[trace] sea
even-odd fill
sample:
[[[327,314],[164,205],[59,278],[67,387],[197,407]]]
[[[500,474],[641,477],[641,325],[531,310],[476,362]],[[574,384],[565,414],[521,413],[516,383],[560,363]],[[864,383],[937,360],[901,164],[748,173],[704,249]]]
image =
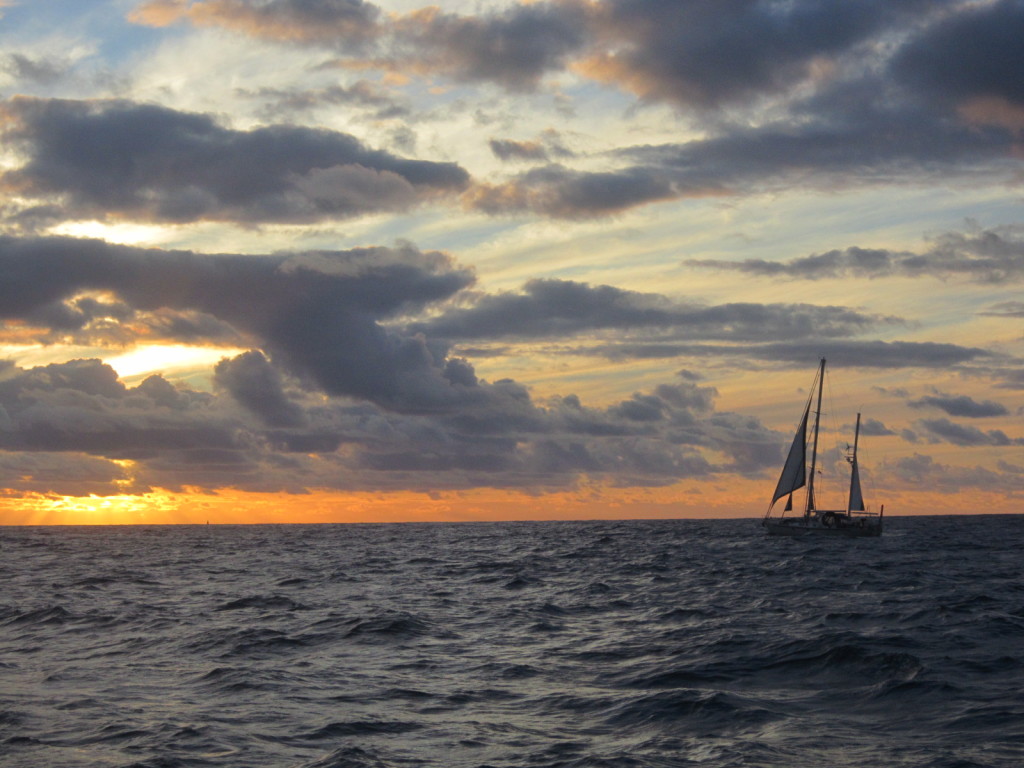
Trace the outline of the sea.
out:
[[[880,540],[766,538],[756,520],[697,520],[409,524],[0,527],[0,767],[83,767],[483,768],[812,767],[1019,768],[1024,765],[1024,516],[891,517]]]

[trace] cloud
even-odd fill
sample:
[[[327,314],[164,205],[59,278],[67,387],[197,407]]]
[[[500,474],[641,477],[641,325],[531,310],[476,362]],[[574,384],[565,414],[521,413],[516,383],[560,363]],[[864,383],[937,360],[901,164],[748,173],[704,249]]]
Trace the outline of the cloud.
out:
[[[297,44],[319,43],[334,46],[358,46],[376,36],[381,12],[376,5],[358,0],[273,0],[257,3],[240,0],[151,0],[141,4],[128,16],[132,22],[154,26],[164,26],[184,20],[201,27],[211,26],[220,27],[262,39]]]
[[[330,34],[332,21],[352,15],[348,7],[357,5],[364,16],[370,16],[372,7],[364,3],[322,3],[319,7],[324,19],[306,18],[306,24],[294,24],[287,28],[293,40],[305,42],[315,41],[342,50],[343,61],[372,66],[403,75],[442,76],[463,82],[491,82],[513,91],[529,91],[535,88],[546,73],[561,70],[575,52],[586,43],[586,28],[590,7],[588,3],[564,0],[560,2],[520,4],[474,16],[443,12],[439,7],[427,7],[361,27],[358,38]],[[293,1],[273,0],[262,7],[268,11],[279,11],[297,4]],[[264,26],[261,36],[287,40],[279,31],[284,25]],[[372,56],[365,43],[370,38],[376,41]],[[241,31],[241,26],[224,19],[231,26]],[[211,5],[199,2],[193,8]],[[377,9],[373,8],[373,19],[377,20]]]
[[[982,348],[945,343],[862,340],[851,338],[882,326],[899,324],[899,319],[865,314],[845,307],[798,304],[731,303],[709,306],[601,285],[554,279],[529,280],[521,291],[462,298],[459,305],[406,327],[406,331],[460,346],[495,341],[505,344],[548,340],[563,343],[555,352],[605,357],[609,359],[723,358],[748,368],[760,364],[813,367],[823,355],[833,367],[884,368],[947,368],[991,359],[994,354]]]
[[[879,2],[837,6],[816,2],[762,3],[734,0],[712,3],[647,3],[636,0],[618,0],[604,4],[595,21],[607,46],[578,65],[582,73],[628,90],[645,100],[662,100],[689,107],[714,108],[771,94],[784,93],[804,83],[820,78],[839,60],[878,33],[927,6],[920,2],[894,4]]]
[[[865,418],[861,424],[861,433],[866,436],[872,436],[876,437],[883,436],[895,436],[897,433],[885,426],[885,424],[878,420],[873,418]]]
[[[586,41],[585,29],[588,3],[566,1],[555,3],[516,4],[507,9],[475,17],[446,13],[435,7],[425,8],[395,19],[392,31],[396,39],[391,53],[392,67],[400,70],[445,75],[457,81],[485,81],[497,83],[513,91],[528,91],[535,88],[545,73],[561,69],[568,60]]]
[[[464,195],[464,201],[469,207],[494,215],[527,213],[558,218],[583,219],[624,211],[639,205],[673,199],[682,196],[680,186],[662,171],[644,167],[605,172],[584,172],[553,164],[531,170],[509,181],[492,184],[481,182],[471,187]]]
[[[215,26],[252,37],[286,44],[315,45],[341,52],[342,62],[361,67],[374,67],[402,74],[441,75],[459,81],[493,82],[514,91],[532,91],[546,72],[561,70],[574,52],[586,43],[586,27],[590,4],[577,1],[520,4],[474,16],[449,13],[433,6],[385,18],[378,6],[358,0],[270,0],[257,4],[235,0],[154,0],[142,4],[128,17],[134,22],[158,27],[185,20],[198,27]]]
[[[268,255],[206,254],[129,247],[73,238],[0,238],[0,309],[5,319],[80,326],[83,315],[134,324],[141,313],[194,312],[224,324],[252,348],[215,366],[213,393],[199,392],[153,375],[134,388],[124,385],[111,367],[93,358],[23,370],[8,363],[0,365],[0,450],[45,455],[50,466],[79,466],[82,479],[53,484],[48,473],[28,474],[16,492],[117,493],[161,487],[302,492],[311,488],[428,489],[489,486],[546,489],[573,487],[585,475],[615,484],[663,485],[687,477],[733,472],[755,475],[778,462],[783,440],[755,420],[714,411],[715,389],[699,385],[694,372],[601,409],[585,407],[574,395],[537,404],[524,386],[511,380],[483,381],[465,360],[447,355],[447,342],[430,339],[421,332],[388,327],[387,322],[439,305],[472,283],[472,275],[443,254],[405,247]],[[627,305],[651,299],[624,292],[616,297]],[[578,292],[584,300],[591,293],[586,286],[552,286]]]
[[[110,367],[97,359],[71,361],[27,370],[9,369],[0,382],[0,407],[5,415],[3,428],[0,432],[0,447],[7,451],[53,452],[76,452],[115,459],[142,460],[162,450],[183,450],[198,446],[228,451],[236,448],[236,430],[211,408],[211,397],[196,392],[168,394],[166,382],[154,377],[133,390],[124,386]]]
[[[793,322],[794,309],[756,306],[690,307],[653,295],[565,281],[535,281],[522,293],[483,297],[466,310],[449,310],[420,325],[406,325],[405,316],[436,310],[473,283],[473,275],[443,254],[404,247],[268,255],[210,254],[137,248],[71,238],[18,238],[0,237],[0,307],[6,320],[79,324],[81,314],[134,323],[141,313],[197,313],[230,327],[251,349],[215,366],[215,392],[205,394],[154,376],[132,389],[99,360],[81,360],[26,370],[0,365],[0,447],[6,452],[40,454],[55,468],[65,461],[80,468],[81,481],[60,483],[64,490],[113,493],[159,487],[303,492],[312,488],[437,490],[486,486],[537,490],[571,488],[586,478],[612,484],[658,486],[688,478],[737,473],[753,477],[778,466],[785,439],[751,418],[715,410],[716,389],[701,385],[700,373],[684,369],[676,382],[633,394],[603,408],[587,408],[573,394],[539,403],[515,380],[483,381],[468,362],[447,353],[451,338],[432,336],[441,329],[458,338],[515,338],[514,326],[522,324],[522,339],[636,329],[690,333],[760,337],[759,325]],[[837,340],[839,364],[859,363],[867,355],[878,365],[922,365],[985,354],[949,345],[879,345]],[[810,352],[795,344],[722,345],[716,353],[778,362]],[[858,326],[862,317],[825,307],[839,333]],[[18,492],[41,492],[57,486],[41,471],[18,486]],[[712,346],[691,345],[696,358]],[[938,436],[942,426],[925,425],[929,435]],[[995,431],[984,438],[1001,444]],[[55,311],[62,302],[70,317]]]
[[[979,402],[968,396],[960,396],[937,393],[939,394],[926,396],[907,402],[911,408],[925,408],[934,407],[942,410],[951,416],[974,418],[982,418],[1007,415],[1009,411],[1002,404],[992,401]]]
[[[207,313],[193,310],[175,310],[161,307],[153,310],[138,310],[121,301],[100,295],[79,295],[42,304],[25,314],[22,321],[14,324],[0,324],[0,341],[13,344],[36,343],[45,345],[68,344],[86,347],[105,347],[128,346],[138,343],[157,343],[164,342],[227,347],[237,347],[246,344],[246,337],[229,324]]]
[[[966,4],[956,12],[942,17],[899,50],[892,64],[892,72],[898,81],[939,101],[949,103],[969,119],[979,123],[1024,129],[1024,89],[1021,84],[1024,73],[1024,61],[1020,54],[1019,40],[1024,33],[1024,7],[1010,0],[983,4]]]
[[[503,161],[517,160],[538,161],[545,161],[549,159],[548,151],[541,142],[533,141],[517,141],[506,139],[490,139],[489,145],[493,154]]]
[[[813,0],[776,4],[732,0],[711,4],[654,4],[635,0],[522,2],[472,15],[446,12],[434,6],[386,17],[377,6],[358,0],[266,0],[257,4],[233,0],[155,0],[141,4],[128,18],[138,23],[160,26],[184,20],[197,26],[216,26],[259,39],[338,50],[349,66],[497,84],[515,92],[534,89],[546,74],[566,71],[631,92],[645,101],[666,101],[685,108],[716,109],[768,96],[785,95],[809,84],[825,84],[841,75],[846,61],[879,56],[883,49],[870,44],[880,37],[921,39],[918,46],[929,48],[928,36],[909,34],[935,16],[930,2],[870,2],[837,9]]]
[[[931,247],[919,253],[850,247],[782,262],[751,259],[735,262],[719,260],[688,260],[683,263],[688,266],[740,272],[751,275],[792,279],[839,279],[851,277],[876,278],[895,276],[945,278],[962,277],[976,282],[993,283],[1017,282],[1024,279],[1024,227],[1009,225],[1002,228],[965,233],[951,232],[931,238]],[[1015,307],[1011,304],[1000,304],[992,313],[1012,316]]]
[[[999,302],[989,307],[989,309],[978,314],[984,316],[1015,318],[1024,317],[1024,302],[1016,301],[1008,301],[1004,302]]]
[[[525,284],[522,292],[480,296],[471,307],[451,309],[428,321],[411,325],[410,330],[450,341],[519,338],[562,338],[601,331],[664,331],[677,338],[748,340],[768,340],[777,338],[826,337],[849,336],[891,319],[871,317],[847,308],[798,304],[771,305],[736,303],[707,307],[698,304],[672,301],[661,295],[628,291],[606,285],[592,286],[585,283],[553,279],[533,279]]]
[[[934,34],[929,22],[944,16],[926,2],[900,4],[868,3],[836,11],[813,1],[779,4],[732,2],[707,5],[624,2],[606,3],[590,17],[594,52],[574,70],[636,93],[642,100],[671,102],[687,116],[707,124],[702,137],[688,142],[620,149],[611,159],[616,170],[582,170],[553,165],[499,182],[476,186],[467,197],[469,204],[488,213],[529,213],[565,218],[591,218],[665,200],[777,190],[786,187],[829,189],[927,178],[1016,181],[1012,169],[1019,166],[1019,131],[1024,125],[1024,108],[1012,90],[1018,68],[1014,33],[998,35],[997,58],[982,67],[985,57],[977,55],[976,91],[990,102],[971,101],[968,108],[937,97],[905,71],[911,66],[898,56],[902,45],[948,62],[959,62],[962,45],[954,34]],[[880,269],[879,258],[900,256],[853,248],[805,266],[854,271]],[[1002,2],[997,9],[978,10],[1015,31],[1020,13]],[[977,114],[996,97],[1006,103],[981,131]],[[1020,110],[1015,123],[1006,117],[1012,108]],[[950,25],[964,20],[953,10]],[[968,40],[985,39],[983,29]],[[734,112],[749,119],[731,119]]]
[[[438,407],[458,401],[467,390],[445,379],[444,348],[430,348],[422,337],[401,337],[385,329],[379,321],[397,313],[416,310],[449,297],[473,282],[472,272],[455,266],[449,257],[436,252],[421,252],[410,246],[270,256],[225,255],[207,256],[185,251],[161,251],[110,245],[94,239],[0,237],[0,316],[9,319],[39,317],[42,310],[91,291],[109,292],[134,310],[155,313],[164,310],[212,317],[269,352],[278,364],[328,392],[390,403],[397,408]]]
[[[780,461],[783,438],[766,430],[758,421],[713,411],[714,389],[686,383],[661,385],[649,393],[638,393],[603,410],[586,407],[573,395],[551,401],[543,407],[531,404],[525,391],[519,389],[518,409],[486,413],[487,421],[461,414],[434,423],[446,425],[442,431],[417,435],[417,446],[396,451],[393,446],[382,446],[361,455],[361,466],[378,470],[386,468],[432,472],[467,471],[483,473],[485,484],[521,483],[525,486],[552,487],[552,483],[575,483],[581,474],[640,485],[666,485],[682,478],[734,471],[755,475]],[[500,386],[519,388],[511,382],[496,382]],[[712,462],[712,455],[726,458],[724,462]]]
[[[732,128],[687,143],[632,147],[616,151],[612,161],[619,166],[616,170],[583,171],[556,164],[533,169],[500,183],[478,183],[465,193],[466,204],[489,214],[532,214],[571,219],[593,218],[656,202],[714,196],[732,196],[794,187],[824,189],[891,183],[893,179],[927,179],[941,170],[944,180],[978,178],[1012,183],[1016,140],[1014,133],[1002,131],[978,132],[970,126],[907,107],[851,106],[842,102],[851,113],[848,120],[837,120],[836,108],[820,107],[823,113],[747,128]],[[854,267],[871,268],[871,260],[887,254],[866,251],[828,257]]]
[[[540,406],[515,382],[494,382],[505,394],[456,413],[394,413],[373,404],[319,397],[297,390],[287,399],[281,380],[262,354],[251,352],[217,366],[220,393],[201,393],[152,375],[134,389],[119,382],[113,369],[98,360],[78,360],[25,370],[6,364],[0,378],[0,467],[18,471],[12,493],[109,494],[144,492],[153,488],[207,490],[229,487],[245,490],[303,492],[311,489],[386,490],[398,489],[431,490],[476,487],[527,488],[533,491],[572,488],[585,476],[611,483],[660,486],[685,478],[734,471],[754,476],[779,462],[783,438],[752,419],[714,411],[712,390],[684,382],[637,394],[604,410],[584,407],[574,395]]]
[[[338,67],[496,84],[512,92],[536,90],[546,75],[568,72],[633,93],[643,102],[668,102],[703,131],[699,138],[685,142],[626,148],[602,158],[605,168],[574,168],[554,163],[509,178],[475,184],[463,199],[469,207],[491,214],[529,214],[566,219],[594,218],[657,202],[712,195],[737,195],[792,186],[820,189],[918,179],[985,179],[1014,184],[1024,117],[1016,42],[1024,22],[1018,5],[1011,2],[956,6],[919,0],[895,4],[875,1],[836,8],[813,0],[779,3],[732,0],[712,4],[563,0],[521,3],[473,15],[453,14],[434,7],[384,17],[375,6],[355,0],[311,3],[276,0],[253,5],[234,0],[147,3],[135,17],[218,25],[253,36],[341,50]],[[498,158],[540,161],[570,157],[534,142],[495,138],[490,145]],[[832,254],[833,269],[879,269],[866,250]],[[956,76],[935,75],[953,67]]]
[[[237,89],[236,93],[244,97],[266,102],[259,112],[263,118],[276,119],[314,111],[324,106],[342,106],[369,110],[374,120],[383,120],[407,117],[410,113],[410,107],[378,85],[366,80],[360,80],[349,86],[335,85],[314,89],[285,89],[265,87],[253,90]]]
[[[996,376],[998,383],[994,385],[999,388],[1010,389],[1024,389],[1024,369],[1018,368],[1000,370],[996,372]]]
[[[284,391],[281,377],[262,353],[256,350],[251,350],[231,359],[222,359],[215,368],[215,382],[226,389],[236,401],[261,419],[269,427],[288,427],[301,426],[304,420],[302,411],[296,404],[290,401]]]
[[[210,116],[124,101],[80,101],[16,97],[3,104],[0,114],[3,135],[23,152],[24,164],[0,176],[0,190],[41,201],[60,201],[65,219],[120,217],[159,221],[305,222],[346,218],[372,212],[402,210],[433,198],[460,191],[468,183],[468,174],[456,164],[411,160],[368,148],[349,134],[280,124],[241,132],[220,126]]]
[[[706,127],[701,137],[688,142],[626,148],[614,153],[615,170],[584,171],[555,165],[527,172],[506,181],[475,187],[468,196],[469,204],[488,213],[530,213],[565,218],[591,218],[654,202],[712,195],[735,195],[793,187],[827,189],[933,178],[1017,182],[1012,170],[1019,167],[1019,131],[1024,121],[993,120],[982,131],[963,105],[938,98],[908,73],[913,51],[922,50],[946,62],[959,62],[964,44],[985,54],[971,54],[973,93],[1001,99],[1015,109],[1020,105],[1014,73],[1021,67],[1013,33],[1020,24],[1020,10],[1008,3],[978,9],[974,16],[990,16],[981,29],[971,32],[972,12],[958,8],[946,13],[926,2],[890,4],[875,2],[837,9],[810,1],[774,4],[735,1],[708,5],[643,3],[623,0],[595,6],[590,15],[591,51],[574,70],[636,93],[644,101],[667,101]],[[852,251],[833,258],[852,270],[877,268],[869,251]],[[989,26],[1006,25],[997,38],[996,58],[988,61],[984,39]],[[960,22],[969,34],[966,42],[957,38]]]
[[[755,360],[785,366],[814,367],[822,356],[826,357],[831,368],[847,367],[896,369],[901,368],[934,368],[943,369],[993,357],[993,353],[978,347],[966,347],[948,343],[826,339],[791,342],[771,342],[757,345],[747,344],[723,345],[691,343],[657,342],[626,342],[615,344],[605,344],[589,348],[590,354],[601,354],[611,359],[649,359],[687,357],[696,359],[707,358],[723,358],[747,367],[756,366]]]
[[[895,480],[900,480],[915,488],[926,487],[941,493],[954,493],[967,489],[975,489],[987,492],[1001,492],[1009,494],[1016,494],[1024,491],[1024,476],[1009,469],[1005,462],[1000,462],[1000,472],[995,472],[985,467],[979,466],[968,467],[945,464],[936,461],[930,456],[916,453],[911,456],[892,461],[886,461],[879,470]]]
[[[4,69],[20,80],[25,80],[44,85],[50,85],[63,79],[70,70],[70,64],[65,60],[53,58],[34,57],[19,53],[13,53],[0,58],[0,68]]]
[[[0,473],[4,478],[4,496],[17,496],[33,493],[43,493],[72,496],[105,495],[146,491],[133,483],[127,470],[121,465],[105,458],[81,454],[70,455],[63,453],[40,451],[15,451],[0,450]]]
[[[1001,430],[993,430],[983,431],[971,426],[960,425],[943,418],[930,420],[921,420],[916,424],[931,436],[932,440],[938,442],[946,442],[963,447],[1024,445],[1024,438],[1010,438]]]

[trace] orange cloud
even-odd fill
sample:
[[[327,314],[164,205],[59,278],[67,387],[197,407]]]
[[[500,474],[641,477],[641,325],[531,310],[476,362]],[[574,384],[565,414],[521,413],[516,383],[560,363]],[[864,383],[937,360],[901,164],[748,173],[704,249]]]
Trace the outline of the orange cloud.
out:
[[[997,126],[1013,131],[1024,131],[1024,107],[1014,104],[1003,98],[994,96],[973,99],[960,106],[959,111],[960,115],[971,124],[983,126]]]
[[[181,20],[187,20],[196,26],[219,27],[258,38],[283,42],[312,42],[331,43],[372,38],[376,33],[376,7],[370,4],[354,5],[350,13],[328,13],[286,3],[255,6],[241,0],[200,0],[196,3],[185,0],[148,0],[128,15],[131,22],[152,26],[166,26]]]
[[[188,5],[187,0],[150,0],[129,13],[128,18],[131,22],[149,26],[158,27],[168,26],[185,17],[188,12]]]

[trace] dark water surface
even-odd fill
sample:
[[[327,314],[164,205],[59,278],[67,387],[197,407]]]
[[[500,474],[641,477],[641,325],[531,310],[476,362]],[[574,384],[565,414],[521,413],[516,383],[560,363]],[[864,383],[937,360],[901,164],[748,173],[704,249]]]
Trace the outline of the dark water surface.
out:
[[[1024,762],[1024,517],[892,518],[882,540],[764,539],[755,521],[660,521],[401,525],[0,528],[0,766],[53,766],[196,766],[342,768],[565,766],[603,768],[662,766],[907,766],[1020,768]]]

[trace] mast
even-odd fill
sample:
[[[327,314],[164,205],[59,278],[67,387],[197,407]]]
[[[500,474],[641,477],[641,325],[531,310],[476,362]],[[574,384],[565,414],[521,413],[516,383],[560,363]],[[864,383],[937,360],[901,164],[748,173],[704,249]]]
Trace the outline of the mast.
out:
[[[812,451],[805,512],[805,517],[809,517],[811,513],[815,508],[814,487],[819,431],[819,426],[823,389],[823,383],[826,360],[823,356],[820,361],[818,375],[818,388],[814,422]]]

